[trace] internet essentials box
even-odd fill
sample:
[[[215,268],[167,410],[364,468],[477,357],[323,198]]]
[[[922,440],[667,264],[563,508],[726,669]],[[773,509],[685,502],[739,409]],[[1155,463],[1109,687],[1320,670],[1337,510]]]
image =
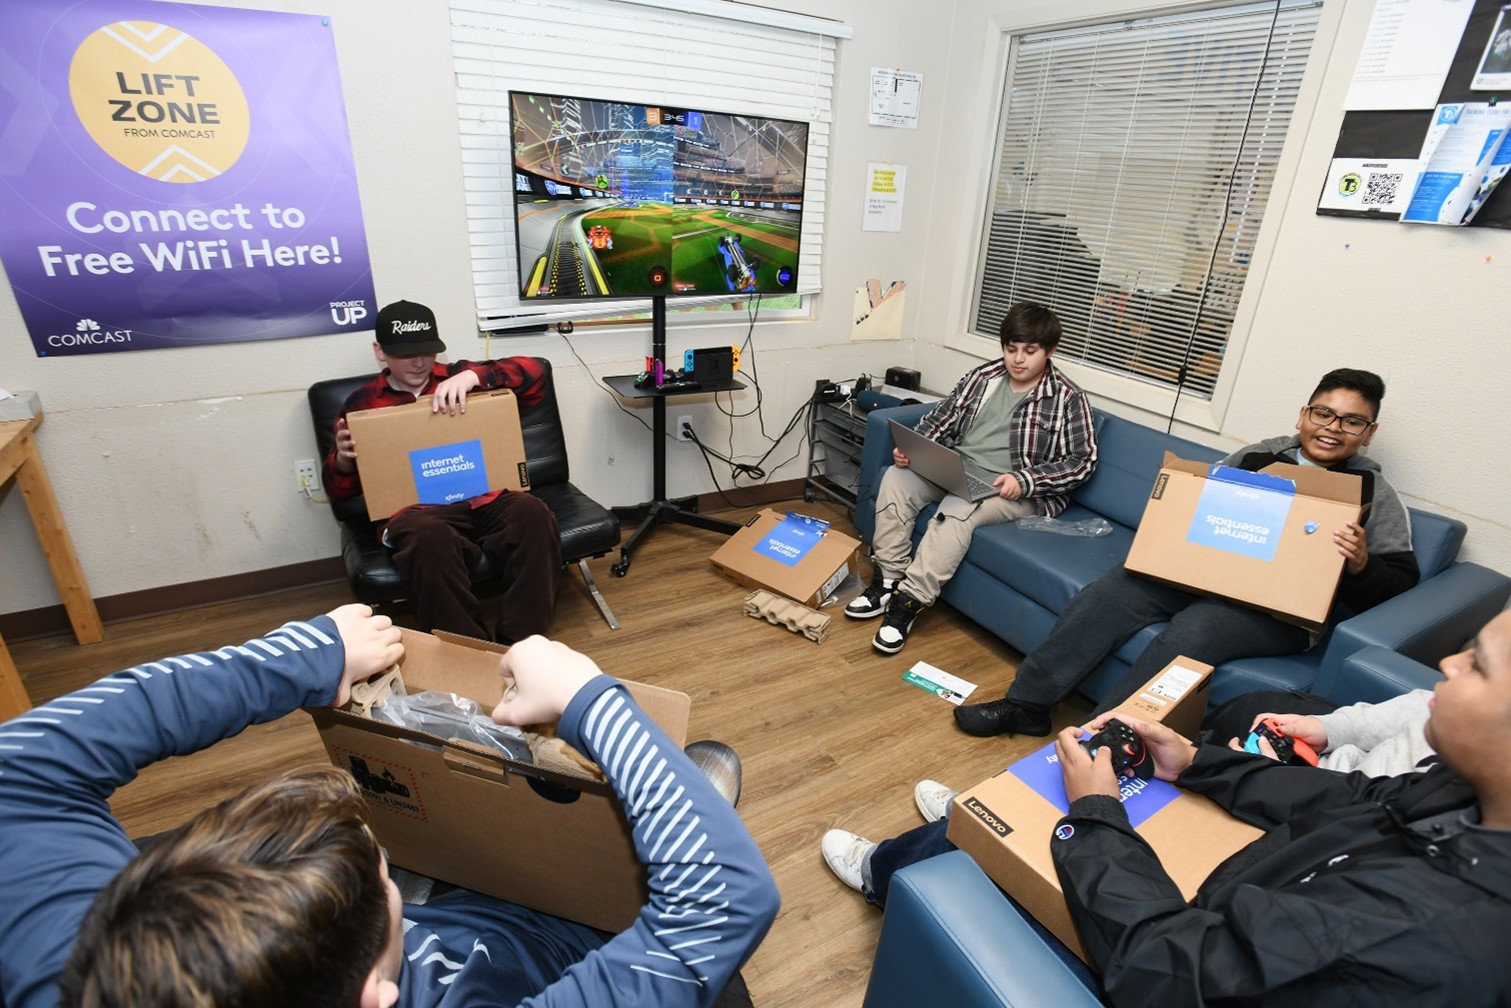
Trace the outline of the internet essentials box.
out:
[[[1276,462],[1258,473],[1181,459],[1167,453],[1124,565],[1126,569],[1184,587],[1249,604],[1316,631],[1326,623],[1344,561],[1332,539],[1332,532],[1359,518],[1362,481],[1359,476]]]
[[[554,772],[507,758],[495,749],[364,718],[348,709],[312,708],[311,713],[332,763],[354,775],[370,808],[372,827],[394,865],[610,932],[629,927],[648,898],[646,871],[635,853],[627,821],[610,785],[594,778]],[[402,671],[407,694],[435,688],[471,698],[490,711],[502,698],[498,646],[404,629]],[[626,681],[625,685],[644,711],[680,746],[685,743],[691,700],[683,693]]]
[[[712,564],[740,584],[769,589],[797,602],[816,608],[828,600],[855,568],[860,542],[829,527],[828,521],[792,513],[782,515],[768,508],[754,515],[711,556]]]
[[[530,487],[516,396],[506,388],[468,395],[465,414],[431,413],[432,396],[421,397],[411,404],[352,412],[346,418],[356,446],[365,502],[371,519],[382,521],[409,504],[447,504],[501,489],[524,490]]]

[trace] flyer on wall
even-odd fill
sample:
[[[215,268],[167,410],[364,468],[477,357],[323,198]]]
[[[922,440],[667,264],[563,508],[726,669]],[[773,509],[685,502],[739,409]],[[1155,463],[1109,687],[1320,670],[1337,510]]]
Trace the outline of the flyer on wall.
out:
[[[63,6],[48,0],[9,0],[0,54],[7,66],[7,87],[0,91],[0,122],[8,141],[0,157],[0,257],[38,356],[62,356],[285,338],[371,329],[374,294],[330,17],[135,0],[88,0]]]
[[[1447,103],[1436,108],[1419,157],[1420,170],[1408,205],[1400,218],[1404,222],[1456,225],[1467,224],[1511,167],[1511,149],[1503,143],[1511,117],[1511,101],[1503,105],[1493,102]]]

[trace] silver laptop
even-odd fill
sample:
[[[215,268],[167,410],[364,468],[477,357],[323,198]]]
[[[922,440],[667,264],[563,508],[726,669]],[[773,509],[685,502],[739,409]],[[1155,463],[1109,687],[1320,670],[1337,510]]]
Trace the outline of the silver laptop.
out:
[[[889,419],[888,423],[897,446],[909,460],[910,468],[955,496],[974,502],[999,494],[993,483],[995,477],[962,456],[955,450],[937,443],[895,420]]]

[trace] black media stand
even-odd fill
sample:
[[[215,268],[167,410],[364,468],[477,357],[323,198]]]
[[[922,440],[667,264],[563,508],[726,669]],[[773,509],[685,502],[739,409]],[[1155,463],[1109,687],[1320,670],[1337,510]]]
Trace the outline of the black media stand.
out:
[[[653,463],[653,500],[631,508],[614,508],[615,513],[627,513],[640,519],[640,524],[621,548],[621,558],[610,567],[613,575],[622,577],[627,573],[633,552],[657,525],[664,523],[680,523],[729,535],[741,528],[739,524],[696,513],[694,497],[673,501],[666,498],[666,400],[670,397],[739,390],[746,387],[739,381],[703,381],[697,389],[659,389],[654,387],[636,388],[636,375],[604,376],[603,382],[619,396],[626,399],[652,399]],[[666,305],[664,295],[655,295],[652,300],[653,355],[656,360],[666,361]]]

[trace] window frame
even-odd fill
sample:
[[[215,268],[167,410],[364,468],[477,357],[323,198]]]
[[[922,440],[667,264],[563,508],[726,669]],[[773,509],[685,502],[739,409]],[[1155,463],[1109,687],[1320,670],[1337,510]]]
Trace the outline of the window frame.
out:
[[[508,90],[595,95],[608,87],[590,78],[574,90],[550,69],[533,68],[523,59],[517,72],[508,55],[523,44],[480,48],[484,21],[498,23],[518,10],[532,12],[537,23],[577,23],[575,30],[601,34],[609,11],[619,20],[654,24],[670,37],[672,29],[686,29],[680,44],[663,48],[661,63],[644,57],[655,49],[624,50],[652,69],[608,89],[627,100],[668,102],[721,112],[731,103],[714,89],[700,89],[688,67],[707,56],[705,35],[735,31],[756,35],[782,34],[788,67],[813,77],[807,90],[773,87],[736,111],[807,120],[810,125],[798,306],[761,309],[768,320],[812,320],[813,298],[820,291],[823,236],[838,42],[853,33],[844,23],[723,0],[448,0],[456,91],[475,316],[480,331],[505,336],[566,320],[578,324],[629,325],[650,316],[646,297],[609,301],[522,302],[510,291],[515,250],[508,156]],[[668,297],[668,322],[674,325],[727,324],[751,297],[714,296],[708,299]],[[720,302],[732,304],[732,309],[709,308]],[[576,54],[592,67],[591,55]]]
[[[959,231],[950,246],[959,275],[969,278],[958,286],[949,308],[951,322],[935,342],[942,348],[985,361],[997,354],[996,338],[972,332],[981,273],[984,263],[986,233],[1008,111],[1007,85],[1018,36],[1088,27],[1096,24],[1194,11],[1221,5],[1210,2],[1148,6],[1121,0],[1078,0],[1068,3],[1045,4],[991,15],[983,43],[975,121],[992,121],[992,129],[978,131],[968,151],[957,220]],[[1327,59],[1310,59],[1299,83],[1285,144],[1275,166],[1265,217],[1262,221],[1222,362],[1209,400],[1066,358],[1055,363],[1088,392],[1115,412],[1176,423],[1214,432],[1222,430],[1245,353],[1254,338],[1255,318],[1273,258],[1275,238],[1292,206],[1303,146],[1317,108],[1317,95]],[[1338,5],[1321,3],[1311,53],[1330,53],[1341,16]]]

